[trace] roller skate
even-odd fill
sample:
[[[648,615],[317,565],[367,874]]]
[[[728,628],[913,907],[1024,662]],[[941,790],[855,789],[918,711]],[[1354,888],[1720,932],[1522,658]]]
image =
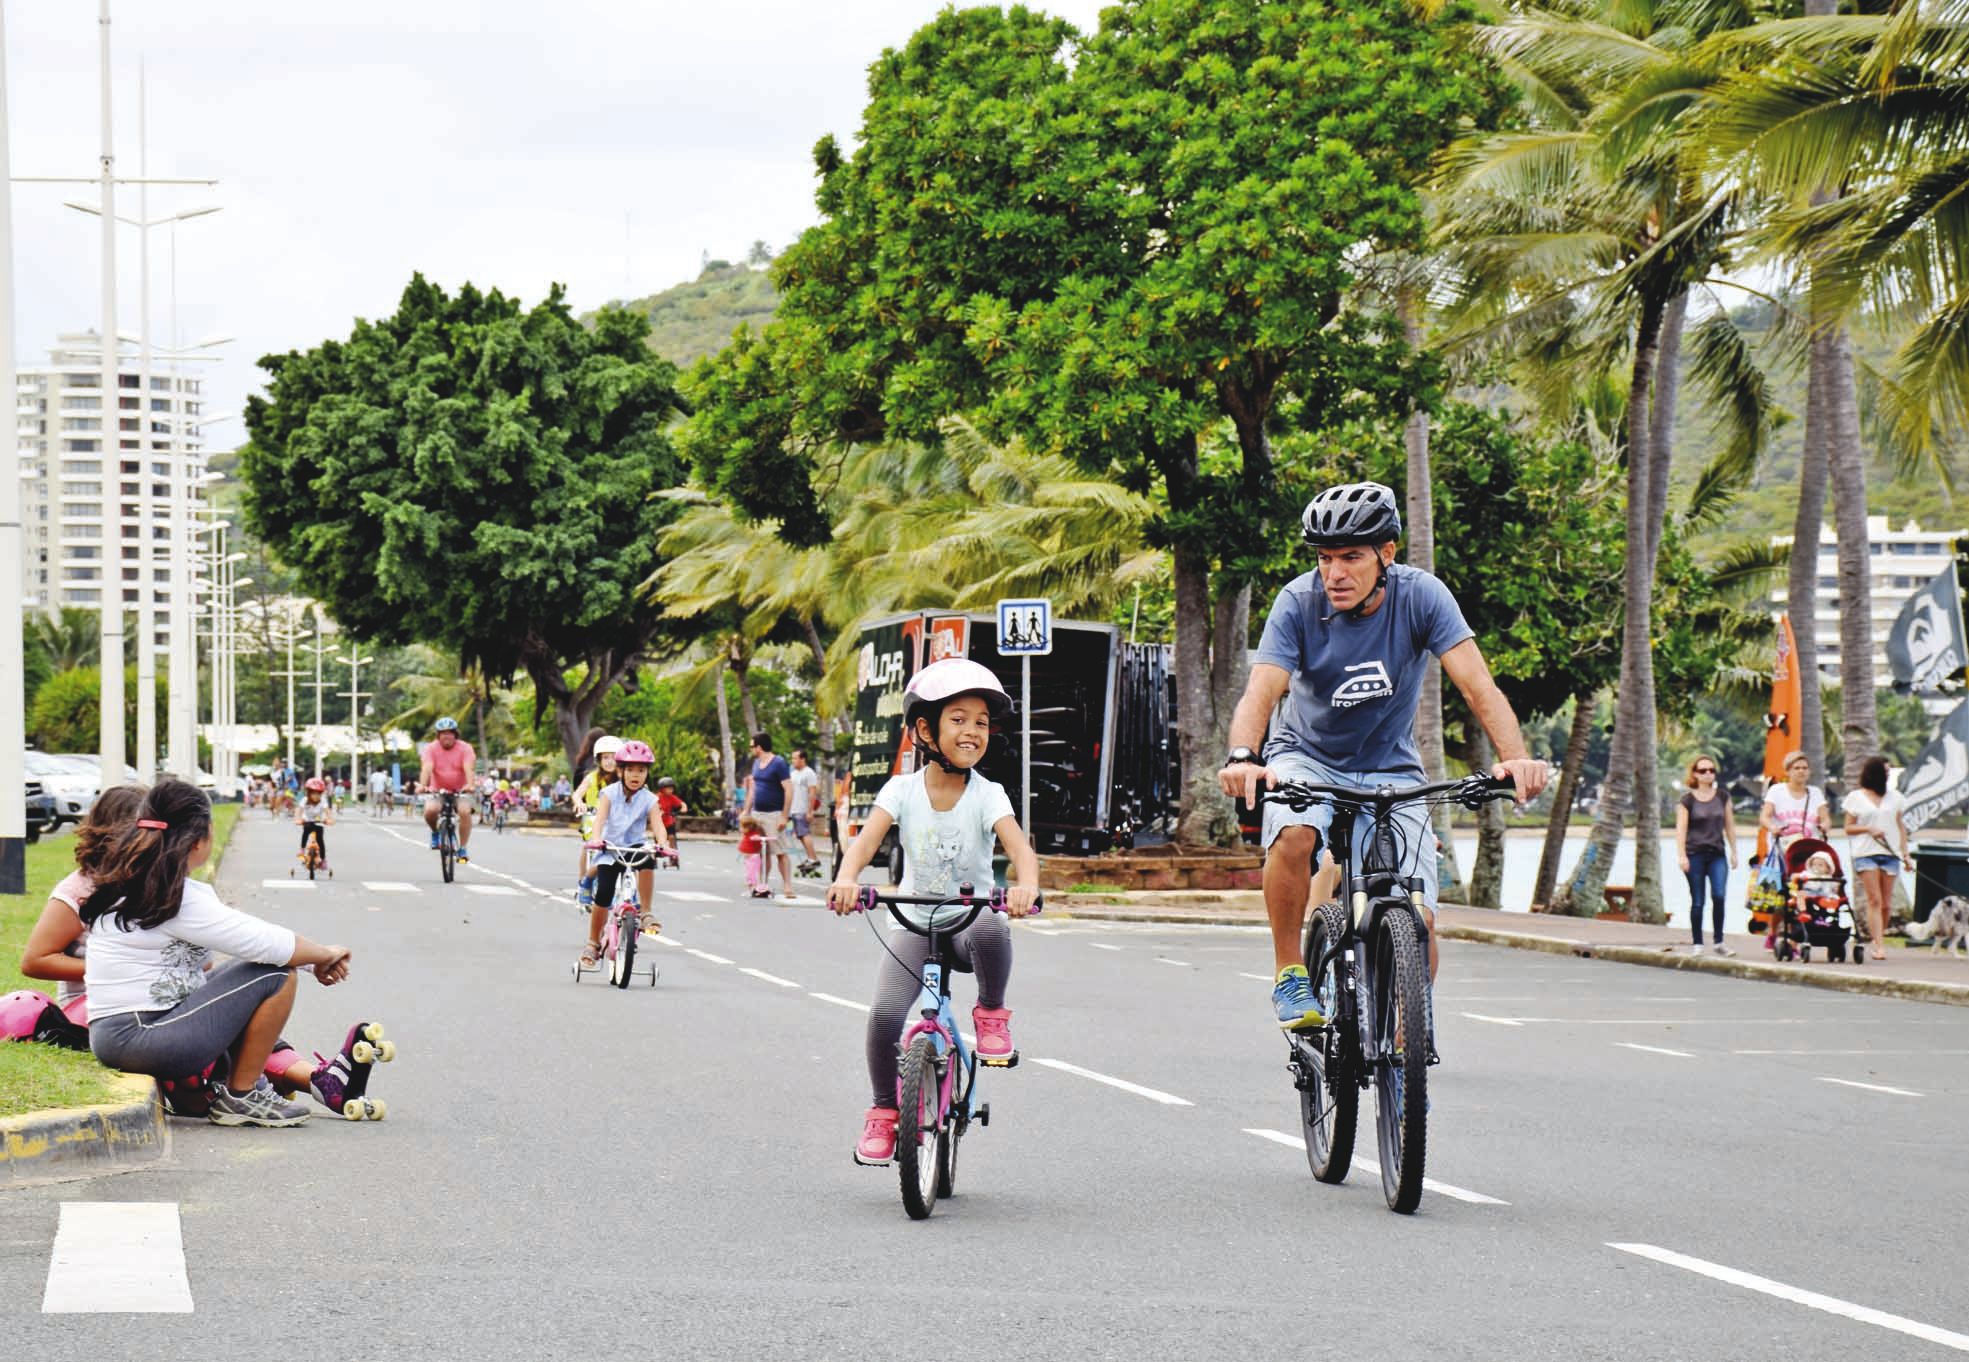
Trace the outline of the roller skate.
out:
[[[372,1065],[394,1061],[396,1054],[395,1043],[384,1038],[384,1028],[380,1023],[358,1022],[348,1031],[344,1044],[334,1057],[325,1057],[316,1052],[318,1063],[308,1090],[321,1104],[352,1121],[384,1119],[387,1108],[383,1100],[367,1098],[365,1094]]]

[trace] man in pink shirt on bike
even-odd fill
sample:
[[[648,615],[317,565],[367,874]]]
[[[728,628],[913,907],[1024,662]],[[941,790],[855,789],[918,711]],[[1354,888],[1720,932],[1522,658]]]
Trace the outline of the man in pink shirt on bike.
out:
[[[430,848],[437,849],[439,841],[437,827],[443,793],[459,794],[456,805],[459,826],[457,860],[468,863],[467,847],[472,827],[472,802],[469,796],[474,784],[475,753],[473,747],[459,736],[455,718],[440,717],[434,726],[436,739],[421,749],[421,767],[417,787],[428,795],[425,804],[425,820],[431,831]]]

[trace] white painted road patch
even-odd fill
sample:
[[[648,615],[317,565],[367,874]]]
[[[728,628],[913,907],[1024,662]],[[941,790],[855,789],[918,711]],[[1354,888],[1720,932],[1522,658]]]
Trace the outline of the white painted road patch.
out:
[[[46,1313],[190,1313],[194,1309],[187,1275],[178,1205],[174,1202],[62,1202],[41,1309]]]
[[[262,887],[272,889],[284,889],[313,890],[316,886],[315,881],[289,878],[268,878],[261,880]]]
[[[726,898],[719,895],[697,891],[685,891],[661,890],[660,892],[667,898],[678,901],[722,903],[727,902]]]
[[[1806,1307],[1898,1332],[1959,1351],[1969,1353],[1969,1335],[1961,1334],[1721,1265],[1648,1244],[1609,1242],[1607,1247]]]
[[[362,881],[364,890],[376,893],[418,893],[423,891],[418,885],[409,882],[395,881]]]
[[[500,884],[487,885],[483,884],[469,884],[464,886],[468,892],[484,895],[495,896],[520,896],[522,891],[510,885]]]

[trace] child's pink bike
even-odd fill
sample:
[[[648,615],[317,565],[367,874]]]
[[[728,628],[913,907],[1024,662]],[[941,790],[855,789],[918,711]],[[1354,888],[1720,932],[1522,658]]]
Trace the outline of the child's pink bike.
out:
[[[578,984],[585,973],[607,970],[609,982],[625,990],[637,973],[636,953],[643,926],[644,909],[636,895],[634,872],[653,866],[660,859],[661,847],[645,842],[628,846],[604,843],[600,849],[613,855],[623,870],[616,881],[615,900],[610,907],[601,942],[602,948],[595,965],[586,967],[578,957],[572,968],[573,979]],[[661,971],[652,958],[642,968],[653,987]]]

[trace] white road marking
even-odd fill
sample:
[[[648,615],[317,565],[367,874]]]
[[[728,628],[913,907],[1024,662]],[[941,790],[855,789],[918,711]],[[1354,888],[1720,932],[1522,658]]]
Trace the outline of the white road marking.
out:
[[[520,896],[521,890],[508,885],[469,884],[464,886],[467,891],[482,895],[499,896]]]
[[[1045,936],[1057,936],[1062,934],[1062,929],[1027,926],[1023,929],[1033,934]]]
[[[1239,977],[1260,982],[1270,983],[1274,983],[1277,981],[1271,976],[1264,975],[1245,971],[1239,971]]]
[[[1860,1056],[1883,1055],[1960,1056],[1969,1055],[1969,1049],[1892,1048],[1882,1047],[1871,1049],[1733,1049],[1730,1054],[1746,1056]]]
[[[853,1000],[822,992],[811,992],[809,996],[828,1003],[866,1013],[871,1010],[870,1005]]]
[[[1443,1183],[1425,1177],[1423,1183],[1426,1189],[1449,1198],[1480,1205],[1509,1206],[1509,1202],[1467,1189]],[[1242,1128],[1244,1133],[1305,1153],[1303,1138],[1279,1131],[1259,1128]],[[1377,1179],[1382,1175],[1378,1163],[1358,1151],[1352,1157],[1352,1166],[1367,1176]]]
[[[1164,956],[1155,957],[1157,962],[1173,966],[1185,968],[1193,968],[1190,962],[1184,960],[1176,959]]]
[[[1160,1090],[1137,1084],[1060,1060],[1040,1057],[1030,1061],[1036,1064],[1092,1080],[1166,1105],[1189,1107],[1195,1105],[1188,1100]]]
[[[1615,1042],[1615,1047],[1675,1057],[1690,1058],[1695,1057],[1692,1053],[1668,1048],[1628,1042]]]
[[[714,954],[700,949],[687,947],[685,951],[695,957],[717,965],[730,965],[734,963],[731,959]]]
[[[1519,996],[1483,996],[1479,995],[1457,996],[1435,993],[1434,1002],[1460,1004],[1474,1002],[1485,1003],[1538,1001],[1537,995]]]
[[[1465,1011],[1460,1014],[1466,1018],[1480,1022],[1510,1027],[1522,1027],[1527,1019],[1519,1019],[1500,1017]]]
[[[797,982],[756,969],[748,967],[741,967],[740,972],[763,981],[782,987],[798,989],[803,987]]]
[[[317,887],[315,881],[284,878],[268,878],[262,880],[262,887],[272,889],[291,889],[311,891]]]
[[[1655,1016],[1643,1018],[1600,1018],[1533,1016],[1496,1017],[1465,1012],[1464,1016],[1503,1025],[1550,1024],[1559,1025],[1658,1026],[1723,1025],[1737,1027],[1832,1025],[1836,1023],[1825,1019],[1785,1018],[1748,1019],[1744,1018],[1700,1018]],[[1836,1024],[1844,1025],[1850,1022],[1864,1022],[1869,1019],[1843,1019]]]
[[[41,1308],[44,1313],[190,1313],[194,1309],[186,1269],[179,1209],[176,1202],[62,1202]]]
[[[1923,1093],[1896,1087],[1869,1083],[1826,1076],[1817,1076],[1817,1081],[1887,1094],[1909,1097],[1923,1097]]]
[[[372,905],[367,905],[367,911],[372,912],[380,912],[384,910],[381,905],[370,904]]]
[[[1721,1265],[1648,1244],[1609,1242],[1608,1247],[1729,1284],[1842,1317],[1912,1336],[1962,1352],[1969,1352],[1969,1335],[1961,1334]]]
[[[724,903],[728,900],[724,896],[696,891],[683,891],[661,890],[664,896],[675,901]]]
[[[375,893],[422,893],[421,887],[411,882],[391,881],[361,881],[362,885],[365,890]]]
[[[1098,942],[1088,942],[1087,944],[1096,949],[1114,952],[1122,951],[1124,947],[1108,943]]]

